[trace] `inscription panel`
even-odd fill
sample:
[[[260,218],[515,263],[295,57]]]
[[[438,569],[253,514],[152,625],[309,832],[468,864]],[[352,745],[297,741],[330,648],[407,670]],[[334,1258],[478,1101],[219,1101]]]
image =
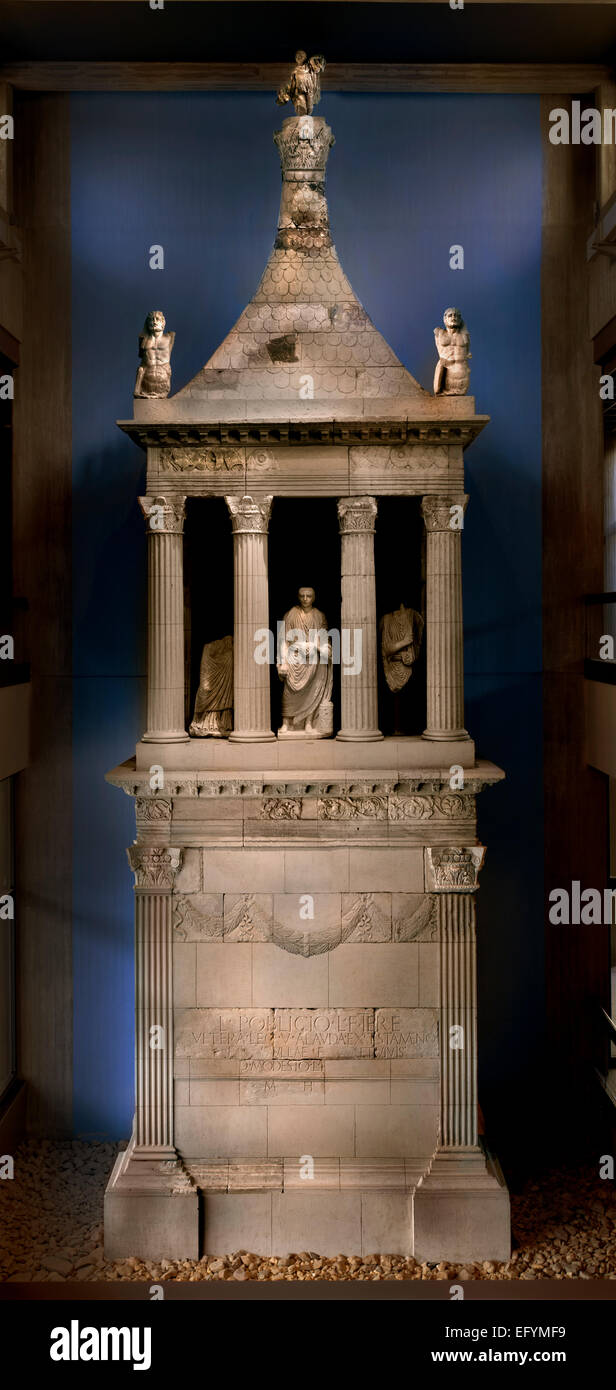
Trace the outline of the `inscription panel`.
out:
[[[240,1081],[240,1104],[253,1105],[275,1104],[280,1105],[305,1105],[324,1104],[325,1096],[325,1088],[323,1079],[312,1080],[294,1079],[271,1079],[244,1080]]]
[[[438,1010],[434,1008],[340,1008],[329,1009],[277,1008],[182,1008],[175,1012],[175,1054],[177,1058],[238,1061],[237,1075],[242,1079],[266,1080],[287,1079],[308,1080],[322,1078],[323,1059],[416,1058],[434,1058],[439,1056]]]
[[[249,1079],[253,1077],[261,1079],[293,1078],[295,1077],[324,1078],[324,1062],[314,1059],[293,1059],[287,1060],[276,1058],[269,1060],[262,1060],[251,1058],[239,1062],[239,1073],[240,1079]]]
[[[273,1011],[267,1008],[239,1009],[204,1008],[178,1010],[175,1022],[175,1052],[177,1057],[242,1059],[247,1058],[267,1059],[272,1057]]]
[[[435,1057],[439,1055],[438,1011],[435,1009],[407,1008],[377,1008],[375,1016],[375,1054],[376,1058]]]
[[[274,1027],[273,1048],[275,1057],[288,1058],[320,1058],[369,1057],[373,1055],[374,1041],[374,1010],[369,1008],[337,1008],[333,1009],[275,1009],[274,1014]]]

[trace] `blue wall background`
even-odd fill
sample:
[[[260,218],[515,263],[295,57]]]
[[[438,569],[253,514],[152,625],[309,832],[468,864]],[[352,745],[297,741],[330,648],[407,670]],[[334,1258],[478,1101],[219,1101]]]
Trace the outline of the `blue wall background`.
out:
[[[543,1002],[542,844],[540,302],[541,180],[539,101],[535,97],[325,95],[320,108],[337,136],[328,167],[328,197],[337,251],[360,301],[414,376],[430,390],[434,364],[433,329],[450,303],[461,306],[472,334],[472,390],[491,423],[466,455],[469,499],[464,538],[467,724],[480,753],[506,768],[508,781],[482,797],[480,833],[489,846],[480,895],[479,942],[481,1096],[493,1127],[503,1126],[512,1089],[524,1085],[541,1038]],[[279,162],[271,135],[282,119],[269,94],[73,95],[72,100],[73,409],[74,527],[74,998],[74,1128],[79,1135],[129,1135],[133,1102],[133,990],[132,889],[124,848],[134,839],[133,802],[103,782],[105,771],[131,755],[144,726],[145,622],[145,535],[136,499],[145,486],[144,456],[114,425],[131,414],[138,336],[147,309],[161,306],[177,336],[172,365],[175,391],[199,370],[253,294],[274,238],[280,188]],[[165,271],[149,270],[147,249],[156,242],[165,249]],[[449,246],[464,245],[465,270],[449,270]]]

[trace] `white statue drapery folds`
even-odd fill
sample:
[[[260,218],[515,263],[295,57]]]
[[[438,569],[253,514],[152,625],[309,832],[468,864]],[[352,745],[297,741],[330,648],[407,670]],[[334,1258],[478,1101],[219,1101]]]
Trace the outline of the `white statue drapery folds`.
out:
[[[231,635],[205,644],[203,649],[200,668],[200,680],[195,702],[194,714],[189,730],[190,735],[201,737],[227,737],[232,729],[233,685],[233,639]]]
[[[284,615],[284,635],[282,640],[278,672],[284,683],[282,706],[282,725],[278,735],[301,734],[306,737],[329,737],[333,732],[333,710],[331,699],[333,676],[331,642],[327,634],[327,619],[321,611],[314,607],[315,591],[308,586],[298,591],[298,602]]]

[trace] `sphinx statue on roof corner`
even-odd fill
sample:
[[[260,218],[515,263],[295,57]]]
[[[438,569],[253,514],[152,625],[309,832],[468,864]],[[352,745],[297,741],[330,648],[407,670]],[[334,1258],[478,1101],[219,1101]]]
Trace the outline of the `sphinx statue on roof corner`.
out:
[[[277,92],[277,104],[283,105],[290,101],[293,103],[296,115],[311,115],[321,96],[320,75],[325,70],[325,58],[321,55],[316,55],[308,59],[304,50],[297,50],[295,57],[295,66],[288,82]]]

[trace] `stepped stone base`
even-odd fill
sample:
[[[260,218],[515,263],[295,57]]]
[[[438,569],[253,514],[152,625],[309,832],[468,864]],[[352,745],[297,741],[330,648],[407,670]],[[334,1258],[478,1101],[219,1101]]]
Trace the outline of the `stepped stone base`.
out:
[[[199,1198],[197,1190],[177,1157],[149,1160],[135,1160],[132,1142],[125,1152],[118,1154],[105,1194],[104,1209],[105,1257],[112,1260],[133,1256],[149,1259],[199,1259]]]
[[[511,1253],[509,1193],[498,1160],[488,1152],[477,1150],[464,1158],[452,1151],[438,1153],[429,1172],[417,1189],[414,1200],[414,1255],[419,1261],[452,1262],[508,1261]]]
[[[234,1194],[205,1193],[205,1236],[204,1253],[220,1255],[244,1248],[262,1256],[285,1255],[304,1250],[311,1250],[324,1256],[347,1255],[365,1255],[382,1252],[407,1256],[412,1254],[412,1195],[404,1190],[374,1191],[308,1192]]]
[[[195,1162],[135,1160],[132,1146],[117,1159],[105,1196],[105,1251],[107,1258],[197,1259],[202,1255],[228,1255],[240,1249],[262,1256],[281,1256],[308,1249],[324,1256],[386,1254],[405,1256],[424,1261],[504,1261],[510,1256],[509,1197],[497,1159],[478,1151],[465,1158],[449,1155],[407,1159],[315,1159],[313,1177],[303,1179],[296,1160]]]

